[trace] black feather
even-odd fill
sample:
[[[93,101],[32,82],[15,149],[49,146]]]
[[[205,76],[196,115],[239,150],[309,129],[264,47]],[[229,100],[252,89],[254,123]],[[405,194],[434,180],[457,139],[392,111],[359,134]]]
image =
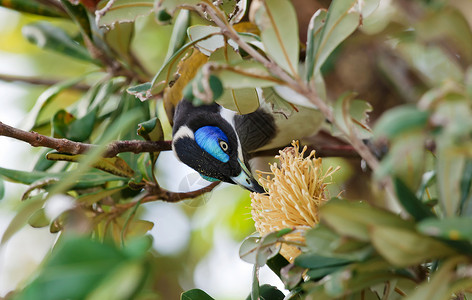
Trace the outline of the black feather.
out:
[[[254,151],[261,147],[268,144],[277,135],[277,130],[273,116],[265,111],[261,108],[252,113],[244,115],[235,115],[235,126],[244,152],[247,153]]]

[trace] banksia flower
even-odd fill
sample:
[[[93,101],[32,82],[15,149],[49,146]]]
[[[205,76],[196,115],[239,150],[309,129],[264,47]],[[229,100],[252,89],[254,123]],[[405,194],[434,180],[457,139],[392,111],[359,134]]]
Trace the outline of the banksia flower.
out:
[[[325,180],[340,168],[330,168],[323,174],[321,158],[315,158],[315,151],[312,151],[308,157],[302,158],[307,150],[306,146],[299,153],[299,143],[294,141],[291,146],[280,151],[278,156],[280,167],[276,163],[270,165],[271,174],[264,179],[260,173],[260,183],[268,193],[251,193],[252,205],[252,217],[255,222],[256,230],[263,236],[271,232],[287,228],[295,228],[294,232],[284,236],[287,241],[304,244],[304,232],[319,223],[318,210],[328,199],[326,187],[329,183]],[[283,243],[280,253],[287,259],[292,262],[301,252],[298,247]]]

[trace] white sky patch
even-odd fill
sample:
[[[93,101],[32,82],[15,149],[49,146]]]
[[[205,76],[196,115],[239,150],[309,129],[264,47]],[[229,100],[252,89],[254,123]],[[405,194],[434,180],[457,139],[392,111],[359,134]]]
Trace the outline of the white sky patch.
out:
[[[194,275],[195,287],[203,290],[216,299],[226,299],[230,294],[232,299],[245,299],[249,294],[251,290],[253,264],[252,265],[243,261],[239,258],[239,243],[231,239],[228,234],[222,229],[216,229],[214,236],[214,247],[210,253],[197,265]],[[278,289],[286,293],[283,284],[277,276],[265,265],[259,272],[260,285],[267,283],[277,286]]]
[[[188,246],[191,232],[190,223],[186,215],[182,211],[180,207],[174,203],[155,202],[153,203],[149,203],[144,206],[146,210],[142,216],[142,219],[150,221],[154,223],[154,227],[150,232],[154,239],[153,243],[153,247],[159,254],[166,255],[176,255]]]

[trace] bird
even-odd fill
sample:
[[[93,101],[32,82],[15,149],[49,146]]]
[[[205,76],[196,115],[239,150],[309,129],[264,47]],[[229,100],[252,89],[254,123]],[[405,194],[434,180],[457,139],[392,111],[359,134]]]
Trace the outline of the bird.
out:
[[[262,101],[258,109],[248,114],[239,114],[216,103],[195,105],[189,100],[184,98],[176,105],[173,120],[172,150],[179,160],[199,173],[201,177],[209,181],[220,181],[239,185],[252,192],[261,193],[266,192],[255,178],[249,160],[253,152],[285,146],[294,139],[316,132],[324,120],[320,112],[314,109],[303,107],[289,117],[282,114],[275,113],[268,102]]]

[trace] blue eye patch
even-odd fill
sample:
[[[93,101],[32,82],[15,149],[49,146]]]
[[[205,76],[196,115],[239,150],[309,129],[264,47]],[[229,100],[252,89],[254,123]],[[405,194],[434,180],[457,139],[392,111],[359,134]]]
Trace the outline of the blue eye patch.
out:
[[[228,137],[224,134],[222,130],[217,127],[213,126],[205,126],[200,128],[196,131],[194,135],[196,143],[204,150],[218,160],[225,163],[229,161],[229,156],[221,148],[220,144],[220,140],[224,141],[228,144]]]

